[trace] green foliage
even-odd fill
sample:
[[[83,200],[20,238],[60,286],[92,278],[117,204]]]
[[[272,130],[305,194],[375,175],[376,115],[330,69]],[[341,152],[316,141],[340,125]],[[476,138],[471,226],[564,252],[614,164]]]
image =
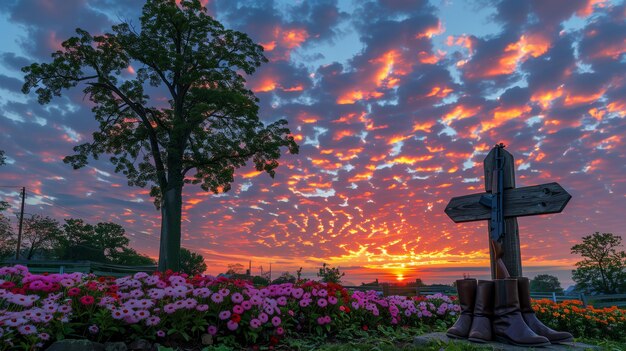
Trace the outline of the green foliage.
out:
[[[93,141],[74,147],[75,154],[64,159],[76,169],[86,166],[90,157],[97,159],[102,154],[110,155],[116,171],[126,175],[129,185],[144,187],[149,185],[157,207],[162,207],[166,225],[162,229],[162,240],[160,268],[178,270],[179,259],[182,192],[183,183],[200,184],[202,189],[216,193],[229,190],[234,179],[234,171],[251,159],[258,171],[265,171],[273,178],[283,146],[292,153],[298,153],[298,148],[283,118],[266,126],[258,117],[257,97],[246,87],[243,74],[250,75],[267,60],[263,55],[263,47],[254,43],[245,33],[227,29],[211,17],[198,0],[176,2],[169,0],[148,0],[143,8],[138,29],[125,22],[114,26],[111,32],[93,35],[81,29],[76,30],[77,35],[63,42],[63,50],[52,53],[52,63],[34,63],[22,69],[25,74],[24,94],[34,90],[41,104],[49,103],[54,96],[60,96],[63,90],[73,88],[80,83],[86,96],[94,104],[92,110],[99,127],[93,134]],[[148,85],[160,89],[160,95],[167,95],[167,106],[146,94]],[[121,72],[131,65],[138,67],[133,78],[124,77]]]
[[[603,233],[595,232],[594,234],[582,237],[583,243],[572,246],[571,253],[581,255],[584,259],[576,263],[576,268],[573,272],[572,278],[576,283],[579,290],[591,292],[611,294],[626,292],[626,251],[617,251],[621,244],[622,237],[611,233]]]
[[[11,224],[10,219],[0,212],[0,259],[8,258],[15,254],[16,242],[16,237]]]
[[[341,282],[341,278],[346,274],[344,273],[339,271],[339,268],[335,267],[331,267],[326,264],[327,263],[323,263],[322,267],[320,268],[318,273],[317,274],[318,278],[319,276],[323,282],[330,282],[339,284]]]
[[[196,252],[193,252],[185,248],[181,248],[180,257],[180,271],[186,273],[190,275],[194,275],[203,273],[207,269],[207,265],[204,261],[204,257]]]
[[[127,248],[130,242],[126,235],[123,227],[119,224],[108,222],[101,222],[94,225],[89,224],[80,219],[69,218],[65,220],[63,227],[63,234],[59,237],[58,244],[56,248],[58,254],[61,259],[86,260],[124,264],[125,261],[134,250]]]
[[[156,264],[155,260],[145,255],[139,253],[135,250],[131,248],[127,247],[123,247],[120,251],[114,251],[109,258],[109,262],[117,264],[131,266],[151,266]]]
[[[38,215],[32,215],[29,217],[25,217],[23,221],[23,227],[21,247],[20,250],[24,252],[24,258],[29,260],[38,254],[44,254],[50,252],[58,241],[62,233],[61,227],[57,221],[51,217]]]
[[[283,272],[278,278],[271,282],[273,283],[272,284],[294,283],[296,282],[296,277],[291,274],[288,272]]]
[[[269,280],[263,277],[259,276],[254,276],[252,279],[252,283],[256,286],[266,286],[270,284]]]
[[[530,281],[530,290],[534,292],[555,292],[561,294],[564,292],[557,277],[552,275],[546,274],[539,274]]]

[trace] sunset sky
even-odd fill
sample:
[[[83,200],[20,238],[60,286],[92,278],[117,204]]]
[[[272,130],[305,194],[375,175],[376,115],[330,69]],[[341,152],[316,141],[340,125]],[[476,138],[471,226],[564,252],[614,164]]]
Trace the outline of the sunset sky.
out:
[[[520,1],[402,0],[356,1],[349,0],[269,1],[203,0],[211,14],[230,28],[245,32],[264,47],[269,60],[247,82],[260,100],[260,116],[266,122],[285,117],[301,149],[298,155],[284,154],[274,180],[250,166],[238,170],[231,192],[215,195],[192,185],[184,188],[183,246],[203,254],[212,275],[226,270],[228,264],[252,261],[253,273],[272,264],[274,274],[303,267],[311,275],[324,261],[347,272],[345,281],[358,284],[378,278],[389,281],[422,279],[428,283],[452,281],[463,276],[487,277],[489,264],[486,222],[455,224],[443,212],[451,197],[483,191],[483,160],[492,145],[502,141],[514,156],[518,187],[558,181],[573,197],[562,214],[519,218],[524,275],[557,274],[565,287],[571,283],[570,272],[578,258],[569,249],[585,235],[598,231],[623,235],[626,225],[626,6],[623,1],[583,0]],[[101,34],[122,19],[137,21],[143,0],[2,0],[0,6],[0,149],[5,150],[10,164],[0,168],[0,197],[18,209],[19,189],[5,186],[27,186],[26,213],[49,215],[61,220],[70,217],[123,224],[135,249],[156,258],[158,252],[160,216],[146,190],[128,186],[123,175],[116,174],[106,156],[77,172],[61,161],[77,144],[89,141],[97,125],[82,92],[75,88],[45,107],[37,104],[34,94],[23,96],[21,67],[33,62],[46,62],[77,27]],[[136,67],[129,67],[123,75],[131,79]]]

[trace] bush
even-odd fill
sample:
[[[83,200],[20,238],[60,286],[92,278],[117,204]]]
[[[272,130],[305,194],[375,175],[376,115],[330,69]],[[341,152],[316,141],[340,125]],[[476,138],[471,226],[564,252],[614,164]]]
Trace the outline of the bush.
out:
[[[626,329],[626,310],[615,307],[603,308],[595,308],[592,306],[583,307],[582,301],[576,300],[569,300],[557,303],[547,299],[533,300],[532,304],[538,318],[545,324],[556,330],[565,330],[571,332],[576,338],[606,339],[610,339],[616,341],[622,341],[626,340],[626,336],[624,332]]]
[[[100,342],[107,341],[130,342],[137,339],[145,339],[158,342],[163,345],[192,347],[199,346],[202,334],[211,334],[215,343],[237,346],[275,345],[287,336],[299,337],[308,335],[325,338],[345,330],[360,330],[365,333],[370,328],[380,329],[421,325],[448,325],[454,320],[459,307],[443,294],[421,299],[396,296],[382,298],[372,291],[350,293],[339,284],[309,281],[302,284],[287,283],[258,288],[247,281],[201,275],[190,276],[171,272],[149,274],[141,272],[131,276],[116,279],[78,273],[39,275],[29,273],[25,266],[0,267],[0,350],[15,349],[29,350],[43,348],[53,341],[67,337],[78,337]]]

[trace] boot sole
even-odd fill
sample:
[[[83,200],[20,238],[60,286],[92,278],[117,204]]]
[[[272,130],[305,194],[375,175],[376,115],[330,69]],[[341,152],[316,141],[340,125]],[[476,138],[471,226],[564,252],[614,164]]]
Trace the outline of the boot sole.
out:
[[[553,340],[549,341],[553,344],[569,343],[573,343],[574,341],[574,339],[572,338],[565,338],[567,339]]]
[[[534,344],[526,344],[518,343],[506,337],[499,336],[495,336],[495,340],[501,343],[511,344],[516,346],[529,347],[536,347],[549,346],[552,344],[549,342]]]
[[[469,341],[477,343],[481,343],[482,344],[487,343],[492,340],[478,339],[480,338],[468,338],[468,342]]]
[[[462,340],[467,338],[468,337],[464,337],[449,333],[446,333],[446,337],[447,336],[454,339],[460,339]]]

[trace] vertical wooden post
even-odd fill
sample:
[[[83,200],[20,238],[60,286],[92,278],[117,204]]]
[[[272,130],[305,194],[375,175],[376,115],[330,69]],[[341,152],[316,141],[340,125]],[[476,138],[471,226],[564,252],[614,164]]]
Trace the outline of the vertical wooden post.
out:
[[[516,217],[505,218],[505,234],[502,245],[504,252],[503,261],[509,273],[513,277],[518,277],[522,276],[521,258],[518,225]],[[504,149],[500,151],[505,159],[504,164],[503,189],[508,189],[515,188],[514,159],[512,155]],[[495,152],[493,148],[484,160],[485,188],[486,192],[492,193],[492,178],[495,165]],[[487,245],[490,249],[491,274],[493,279],[495,279],[495,265],[494,254],[491,245]],[[488,234],[487,239],[489,240],[490,235],[488,223]]]

